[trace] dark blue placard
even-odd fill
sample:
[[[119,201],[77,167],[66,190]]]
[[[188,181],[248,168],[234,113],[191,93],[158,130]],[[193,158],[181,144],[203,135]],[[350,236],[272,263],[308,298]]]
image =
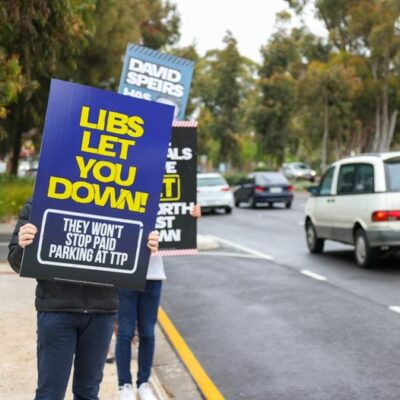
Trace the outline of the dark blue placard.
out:
[[[128,44],[125,56],[124,64],[120,80],[119,93],[130,96],[147,100],[151,100],[165,104],[172,104],[175,108],[175,114],[174,119],[183,120],[185,116],[185,111],[188,99],[194,67],[194,62],[180,57],[163,53],[158,51],[134,44]]]
[[[27,247],[22,263],[21,276],[100,284],[142,290],[144,287],[150,253],[147,247],[147,236],[154,228],[159,203],[168,145],[171,134],[174,107],[124,96],[115,93],[58,80],[52,80],[30,222],[38,227],[39,232],[33,244]]]

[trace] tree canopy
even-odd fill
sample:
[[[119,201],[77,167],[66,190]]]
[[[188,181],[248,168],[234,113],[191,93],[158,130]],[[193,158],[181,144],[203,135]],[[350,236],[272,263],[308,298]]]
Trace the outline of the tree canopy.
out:
[[[11,174],[16,172],[22,134],[42,128],[50,78],[55,77],[113,90],[117,88],[127,43],[131,42],[196,61],[187,116],[199,120],[198,149],[202,159],[207,159],[207,168],[212,169],[221,164],[240,171],[251,170],[261,162],[276,170],[285,161],[308,161],[323,171],[328,163],[344,155],[368,151],[386,151],[400,146],[399,124],[400,90],[400,2],[396,0],[285,0],[290,9],[277,14],[274,33],[260,49],[261,64],[241,56],[233,33],[226,32],[221,49],[210,49],[203,55],[199,54],[195,44],[185,47],[180,46],[180,16],[176,6],[167,0],[17,0],[0,2],[0,158],[9,155]],[[320,37],[310,32],[306,26],[294,27],[291,21],[293,14],[300,15],[312,6],[316,16],[326,27],[327,37]]]

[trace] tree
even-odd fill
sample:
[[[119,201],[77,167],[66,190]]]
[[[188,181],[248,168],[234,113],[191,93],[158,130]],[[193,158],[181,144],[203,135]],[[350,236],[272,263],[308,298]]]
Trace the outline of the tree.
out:
[[[323,41],[303,28],[296,28],[289,31],[287,26],[288,18],[287,13],[280,13],[278,21],[278,28],[270,40],[261,50],[263,62],[259,70],[259,76],[258,89],[260,93],[259,103],[254,112],[255,127],[260,139],[260,150],[269,157],[268,164],[276,167],[280,166],[290,148],[298,148],[301,129],[295,129],[297,112],[301,106],[296,95],[297,82],[307,73],[307,65],[313,61],[324,62],[329,58],[330,48]]]
[[[24,79],[22,75],[22,69],[20,65],[16,56],[12,56],[8,60],[0,46],[0,63],[1,67],[0,72],[0,119],[5,119],[8,113],[7,106],[13,102],[17,97],[19,93],[23,90],[24,86]],[[0,139],[2,133],[5,133],[0,131]]]
[[[194,100],[200,115],[199,120],[199,138],[201,142],[206,137],[206,142],[212,146],[215,157],[213,161],[238,165],[240,161],[240,140],[239,135],[252,129],[248,125],[246,104],[250,94],[254,89],[254,64],[240,55],[236,41],[229,31],[224,38],[225,47],[221,50],[209,50],[204,57],[196,66],[197,73],[195,83],[196,96]]]
[[[56,76],[68,78],[68,71],[74,68],[76,57],[86,42],[92,31],[91,16],[94,9],[94,0],[73,1],[53,0],[34,0],[24,1],[3,1],[0,6],[0,46],[6,60],[15,60],[21,68],[19,75],[20,85],[14,102],[9,108],[9,112],[6,119],[2,124],[7,134],[7,142],[11,149],[11,157],[8,167],[10,173],[15,174],[17,170],[19,153],[22,133],[40,124],[43,118],[50,78]]]
[[[333,141],[337,150],[337,158],[341,156],[341,149],[342,141],[348,141],[354,127],[351,111],[352,100],[360,86],[353,70],[345,67],[341,64],[335,64],[334,59],[328,63],[313,62],[309,64],[307,71],[304,77],[299,80],[298,85],[298,96],[299,102],[302,106],[301,111],[306,115],[312,114],[308,121],[322,128],[321,153],[321,171],[326,169],[328,157],[328,144],[329,138]],[[334,138],[330,138],[330,132],[331,130],[335,132]]]
[[[95,29],[94,35],[89,40],[88,46],[82,52],[76,73],[73,76],[75,80],[88,85],[101,87],[111,90],[116,90],[118,86],[122,68],[123,57],[128,43],[136,43],[157,50],[173,44],[179,39],[179,30],[180,20],[176,10],[176,6],[167,1],[157,0],[97,0],[93,18]]]
[[[260,89],[262,93],[262,101],[260,105],[256,110],[255,122],[256,130],[261,138],[261,143],[260,150],[268,155],[269,165],[276,166],[280,166],[284,160],[285,152],[290,133],[290,124],[293,107],[295,82],[292,77],[284,73],[277,72],[268,78],[261,78],[259,84]]]
[[[400,4],[398,0],[316,0],[315,5],[318,16],[325,24],[329,32],[329,39],[337,51],[361,57],[365,60],[369,67],[369,76],[363,75],[363,80],[368,91],[373,90],[374,94],[370,99],[371,105],[366,107],[368,111],[372,104],[375,111],[370,117],[370,122],[366,125],[375,124],[373,138],[368,140],[370,149],[374,151],[385,151],[389,149],[392,143],[397,124],[400,104],[400,72],[399,68],[400,50]],[[306,0],[287,0],[289,4],[299,12],[310,1]],[[364,114],[368,114],[365,109]]]

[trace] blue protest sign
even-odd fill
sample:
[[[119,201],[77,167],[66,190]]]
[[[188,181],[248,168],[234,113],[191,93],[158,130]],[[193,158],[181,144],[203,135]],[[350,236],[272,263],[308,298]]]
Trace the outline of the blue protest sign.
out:
[[[59,80],[52,80],[48,104],[30,222],[38,227],[39,232],[32,245],[25,249],[21,271],[21,276],[98,284],[142,290],[144,287],[150,253],[147,247],[147,235],[154,229],[164,174],[167,151],[172,129],[173,107],[124,96],[111,92]]]
[[[173,105],[175,109],[174,119],[183,120],[188,99],[193,71],[194,63],[189,60],[159,52],[148,48],[133,44],[128,44],[119,86],[119,93],[130,96],[147,100],[152,100],[160,103]]]

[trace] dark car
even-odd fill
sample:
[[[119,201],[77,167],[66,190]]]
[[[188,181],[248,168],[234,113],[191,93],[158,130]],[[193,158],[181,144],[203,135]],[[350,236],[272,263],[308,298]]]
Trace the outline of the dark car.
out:
[[[291,207],[294,195],[293,194],[293,186],[290,185],[284,175],[278,172],[264,171],[266,172],[254,172],[247,175],[236,187],[234,194],[235,205],[238,207],[243,202],[249,203],[250,207],[254,208],[259,204],[267,204],[271,206],[275,203],[284,203],[287,209]]]

